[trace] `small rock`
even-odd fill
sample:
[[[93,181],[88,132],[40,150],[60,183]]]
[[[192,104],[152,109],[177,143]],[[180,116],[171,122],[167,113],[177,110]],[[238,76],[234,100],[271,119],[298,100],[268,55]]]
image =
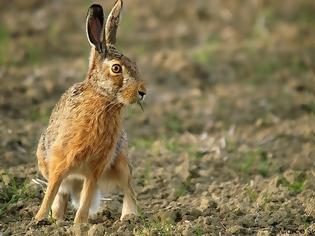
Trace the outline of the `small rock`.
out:
[[[187,221],[191,221],[195,220],[195,217],[191,215],[184,215],[182,218],[182,220]]]
[[[205,216],[207,217],[203,217],[202,220],[204,222],[201,222],[205,225],[211,225],[213,222],[212,218],[209,216]]]
[[[315,199],[312,198],[308,199],[308,200],[304,202],[305,210],[306,213],[310,215],[313,215],[314,217],[315,213]]]
[[[97,225],[93,225],[88,232],[88,236],[92,236],[103,235],[105,234],[105,227],[101,224],[95,224]]]
[[[74,224],[72,227],[72,232],[77,236],[87,236],[88,234],[89,228],[89,224]]]
[[[69,223],[67,221],[63,220],[57,220],[56,223],[57,226],[62,227],[67,225]]]
[[[195,193],[201,193],[206,192],[208,188],[208,184],[198,183],[195,185]],[[198,171],[198,175],[201,176],[199,172]]]
[[[168,222],[166,221],[173,222],[178,222],[182,219],[182,215],[180,209],[172,209],[171,211],[161,212],[158,213],[158,217],[163,221]]]
[[[215,208],[217,207],[217,203],[208,197],[204,196],[202,196],[200,201],[200,205],[199,207],[201,211],[204,211],[210,208],[216,209]]]
[[[12,230],[8,228],[7,230],[3,232],[2,236],[9,236],[13,234]]]
[[[227,229],[228,234],[229,233],[234,234],[238,234],[242,233],[243,229],[244,228],[239,225],[235,225],[230,227]]]
[[[131,235],[129,236],[134,235],[131,233],[133,232],[129,230],[125,225],[122,225],[118,228],[117,233],[118,235],[122,235],[126,236],[129,235],[127,236]]]
[[[259,236],[270,236],[270,235],[269,231],[265,230],[258,230],[256,235]]]
[[[190,214],[190,215],[196,218],[199,218],[197,217],[201,216],[202,212],[198,209],[195,208],[191,209]]]
[[[315,235],[315,224],[311,224],[310,226],[306,228],[304,235],[306,236],[310,236]]]
[[[182,231],[182,235],[185,236],[189,236],[194,235],[194,234],[193,230],[189,227],[187,228]]]

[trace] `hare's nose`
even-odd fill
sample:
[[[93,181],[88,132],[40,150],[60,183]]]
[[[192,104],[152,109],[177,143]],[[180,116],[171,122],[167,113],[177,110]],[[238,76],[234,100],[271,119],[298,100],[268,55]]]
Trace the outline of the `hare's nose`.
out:
[[[138,93],[138,97],[140,101],[144,100],[146,93],[144,91],[140,91],[139,89]]]

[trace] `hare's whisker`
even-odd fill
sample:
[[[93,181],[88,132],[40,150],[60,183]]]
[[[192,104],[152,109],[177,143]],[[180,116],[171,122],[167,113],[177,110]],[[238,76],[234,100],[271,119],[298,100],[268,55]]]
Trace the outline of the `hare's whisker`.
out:
[[[139,99],[137,102],[137,103],[141,108],[142,111],[144,111],[143,107]]]
[[[107,113],[110,113],[110,111],[114,111],[115,109],[112,108],[117,108],[118,103],[114,103],[107,111]]]
[[[104,109],[105,110],[112,105],[115,104],[114,99],[110,100],[109,105],[108,103]]]

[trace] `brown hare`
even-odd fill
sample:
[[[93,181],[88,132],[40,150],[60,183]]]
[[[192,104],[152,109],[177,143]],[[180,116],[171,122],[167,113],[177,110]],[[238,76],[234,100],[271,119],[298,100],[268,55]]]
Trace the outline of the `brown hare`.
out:
[[[37,150],[38,165],[41,172],[48,181],[47,189],[43,201],[35,218],[36,221],[43,220],[48,214],[50,207],[54,218],[61,219],[66,210],[69,197],[76,203],[77,209],[74,222],[78,223],[87,222],[89,213],[100,205],[100,192],[105,191],[107,186],[114,184],[121,188],[124,193],[122,212],[121,218],[128,214],[137,214],[137,209],[135,195],[131,182],[132,172],[126,153],[127,143],[127,138],[122,125],[122,114],[124,106],[143,100],[146,92],[143,81],[139,77],[138,70],[135,63],[115,49],[116,34],[123,2],[119,0],[114,4],[105,24],[103,10],[100,5],[94,4],[89,8],[86,23],[87,37],[92,47],[90,57],[88,73],[85,80],[74,85],[64,93],[52,112],[48,127],[41,135]]]

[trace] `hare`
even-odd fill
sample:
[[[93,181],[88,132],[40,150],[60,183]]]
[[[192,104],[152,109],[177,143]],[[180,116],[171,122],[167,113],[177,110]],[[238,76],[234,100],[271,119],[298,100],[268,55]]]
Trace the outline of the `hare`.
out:
[[[100,205],[100,192],[105,191],[107,186],[113,184],[121,188],[124,193],[122,212],[121,218],[128,214],[137,214],[137,209],[135,195],[131,182],[132,170],[127,157],[127,137],[122,125],[122,117],[123,109],[127,104],[139,103],[143,100],[146,92],[144,83],[139,77],[138,69],[133,61],[119,52],[115,47],[117,29],[123,4],[122,0],[117,0],[112,9],[105,23],[103,9],[99,4],[92,4],[88,10],[86,24],[87,38],[92,47],[90,55],[88,72],[85,80],[74,85],[64,93],[52,112],[47,129],[41,135],[36,153],[40,170],[42,174],[48,181],[47,189],[42,203],[38,212],[35,217],[36,221],[43,220],[48,214],[51,207],[53,217],[59,219],[63,218],[70,197],[77,207],[74,223],[82,223],[87,222],[89,214]]]

